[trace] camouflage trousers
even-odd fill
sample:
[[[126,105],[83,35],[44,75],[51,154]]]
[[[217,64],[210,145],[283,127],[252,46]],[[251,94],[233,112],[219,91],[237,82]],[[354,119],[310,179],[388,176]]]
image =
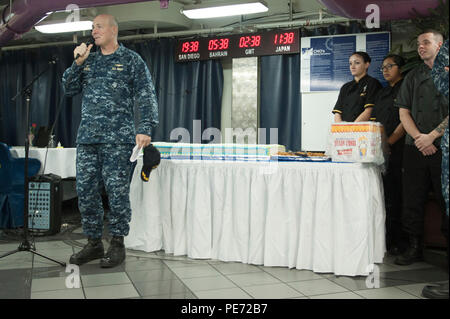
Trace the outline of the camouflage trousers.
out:
[[[103,220],[104,212],[101,195],[104,184],[108,200],[109,207],[108,224],[109,234],[117,236],[127,236],[129,231],[129,223],[131,219],[131,213],[129,195],[131,176],[134,165],[129,160],[134,145],[130,144],[77,144],[76,169],[76,186],[78,197],[78,204],[81,215],[81,220],[84,234],[89,237],[94,238],[101,238],[103,230]]]
[[[446,213],[448,217],[449,215],[449,127],[448,125],[441,140],[442,158],[442,171],[441,176],[442,188],[443,196],[445,201],[446,207]]]

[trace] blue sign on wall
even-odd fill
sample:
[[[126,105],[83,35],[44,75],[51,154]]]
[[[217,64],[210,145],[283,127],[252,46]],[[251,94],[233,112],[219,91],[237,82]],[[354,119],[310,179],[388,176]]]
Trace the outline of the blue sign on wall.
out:
[[[390,33],[378,33],[374,34],[366,34],[366,51],[371,58],[371,62],[368,73],[377,79],[381,82],[383,86],[386,86],[387,84],[380,70],[384,57],[389,53],[390,49]]]
[[[379,70],[382,63],[382,59],[387,55],[390,49],[390,33],[386,32],[374,33],[337,36],[331,36],[309,37],[301,39],[301,92],[326,91],[336,91],[340,90],[341,86],[353,79],[349,69],[349,58],[352,53],[356,51],[364,51],[368,53],[372,60],[368,73],[379,80],[383,85],[387,84]]]

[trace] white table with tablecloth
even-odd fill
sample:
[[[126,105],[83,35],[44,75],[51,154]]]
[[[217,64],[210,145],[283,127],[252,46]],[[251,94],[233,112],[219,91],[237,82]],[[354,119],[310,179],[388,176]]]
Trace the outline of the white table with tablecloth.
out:
[[[162,160],[160,166],[151,172],[150,182],[143,182],[139,176],[143,158],[139,158],[132,180],[130,192],[132,215],[129,234],[125,239],[126,248],[149,252],[161,250],[176,256],[186,255],[190,258],[240,262],[259,265],[307,269],[320,273],[333,273],[337,275],[367,275],[372,271],[374,263],[381,263],[385,252],[385,212],[382,180],[379,168],[371,164],[320,162],[244,162],[223,161]]]
[[[41,163],[41,168],[38,174],[47,174],[51,173],[59,176],[62,178],[71,178],[76,176],[76,148],[44,148],[30,147],[29,152],[29,158],[37,158]],[[15,146],[10,149],[12,156],[17,158],[21,157],[25,157],[25,146]]]

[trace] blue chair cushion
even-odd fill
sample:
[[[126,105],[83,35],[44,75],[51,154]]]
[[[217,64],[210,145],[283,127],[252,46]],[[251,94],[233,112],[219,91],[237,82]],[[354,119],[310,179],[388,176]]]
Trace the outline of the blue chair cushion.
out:
[[[25,174],[24,170],[25,160],[24,158],[13,158],[7,145],[0,142],[0,228],[13,228],[22,227],[24,224],[24,184],[24,178]],[[41,165],[40,161],[33,158],[29,158],[28,165],[28,178],[35,176],[39,172]]]

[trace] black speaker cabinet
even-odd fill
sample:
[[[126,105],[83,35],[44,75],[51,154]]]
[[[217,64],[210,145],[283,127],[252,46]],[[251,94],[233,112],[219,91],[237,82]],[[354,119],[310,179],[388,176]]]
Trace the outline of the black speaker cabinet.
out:
[[[61,177],[53,174],[46,174],[44,175],[39,175],[29,179],[28,204],[28,226],[31,233],[43,235],[50,235],[58,233],[61,227],[61,215],[63,191],[62,188]]]
[[[41,148],[46,147],[47,147],[49,143],[50,133],[50,127],[41,126],[38,131],[34,142],[34,145]]]

